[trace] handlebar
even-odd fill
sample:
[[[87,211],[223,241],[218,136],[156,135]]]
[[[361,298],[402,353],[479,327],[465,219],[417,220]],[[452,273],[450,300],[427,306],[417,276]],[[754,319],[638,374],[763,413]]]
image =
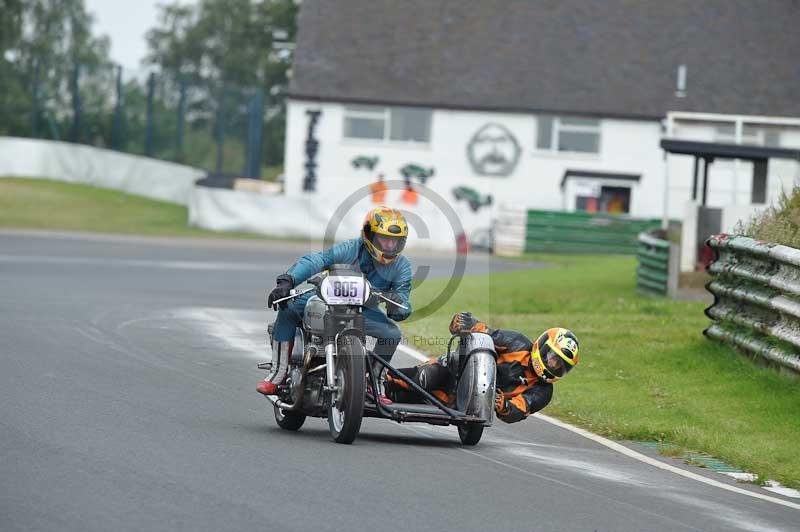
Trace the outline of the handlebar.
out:
[[[300,290],[292,289],[289,296],[280,299],[274,300],[272,306],[273,310],[277,310],[278,304],[285,301],[291,300],[307,293],[317,290],[320,280],[312,278],[316,282],[312,282],[315,286]],[[370,293],[387,303],[404,310],[409,310],[408,306],[398,303],[387,297],[380,291],[373,289],[370,284]],[[368,279],[366,283],[369,283]]]

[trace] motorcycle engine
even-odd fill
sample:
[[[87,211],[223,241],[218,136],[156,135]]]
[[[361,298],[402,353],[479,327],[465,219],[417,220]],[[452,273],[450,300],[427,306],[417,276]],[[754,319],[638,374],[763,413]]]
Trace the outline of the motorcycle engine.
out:
[[[293,366],[289,372],[290,390],[291,399],[292,403],[296,403],[302,399],[303,391],[301,384],[301,370],[298,366]]]
[[[303,409],[313,415],[325,415],[326,411],[324,400],[323,389],[325,382],[325,375],[323,371],[318,371],[309,375],[305,388],[305,394],[303,398]]]

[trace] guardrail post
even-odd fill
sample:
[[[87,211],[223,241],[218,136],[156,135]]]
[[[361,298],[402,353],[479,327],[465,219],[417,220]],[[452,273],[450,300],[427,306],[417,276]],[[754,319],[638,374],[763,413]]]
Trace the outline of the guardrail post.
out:
[[[674,299],[677,295],[679,282],[681,250],[680,245],[674,243],[670,243],[668,263],[668,273],[667,296]]]

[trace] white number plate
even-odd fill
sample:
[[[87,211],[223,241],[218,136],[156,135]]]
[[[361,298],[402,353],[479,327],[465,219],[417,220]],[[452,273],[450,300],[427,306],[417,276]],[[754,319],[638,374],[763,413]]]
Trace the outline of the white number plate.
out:
[[[359,305],[363,304],[365,288],[365,283],[363,277],[349,276],[335,276],[326,278],[327,284],[326,299],[328,304],[333,305]]]

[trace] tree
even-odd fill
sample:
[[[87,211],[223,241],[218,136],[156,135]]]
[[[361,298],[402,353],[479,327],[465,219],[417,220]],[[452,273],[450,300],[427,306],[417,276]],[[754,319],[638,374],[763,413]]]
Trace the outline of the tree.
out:
[[[71,82],[79,66],[84,80],[79,87],[86,96],[82,99],[86,104],[87,120],[83,123],[101,135],[100,124],[91,115],[97,115],[107,109],[109,96],[102,85],[102,75],[108,76],[112,69],[108,54],[110,44],[108,37],[92,35],[92,18],[86,11],[83,0],[0,0],[0,22],[2,26],[0,41],[2,49],[2,99],[0,105],[5,132],[15,134],[30,134],[37,126],[39,115],[48,114],[50,121],[64,129],[71,122],[73,105]]]
[[[254,89],[262,89],[267,96],[267,107],[280,109],[278,113],[267,113],[271,118],[265,125],[265,137],[270,143],[265,150],[268,165],[282,161],[283,147],[282,125],[279,138],[275,138],[274,126],[282,124],[285,110],[284,96],[288,82],[287,74],[290,64],[289,55],[273,48],[274,35],[280,35],[288,41],[294,41],[297,6],[293,0],[201,0],[197,5],[183,5],[178,2],[160,7],[159,25],[147,33],[149,52],[146,61],[155,66],[177,83],[187,83],[192,86],[192,98],[188,105],[194,121],[212,121],[218,112],[225,117],[231,130],[243,133],[246,129],[242,99]]]

